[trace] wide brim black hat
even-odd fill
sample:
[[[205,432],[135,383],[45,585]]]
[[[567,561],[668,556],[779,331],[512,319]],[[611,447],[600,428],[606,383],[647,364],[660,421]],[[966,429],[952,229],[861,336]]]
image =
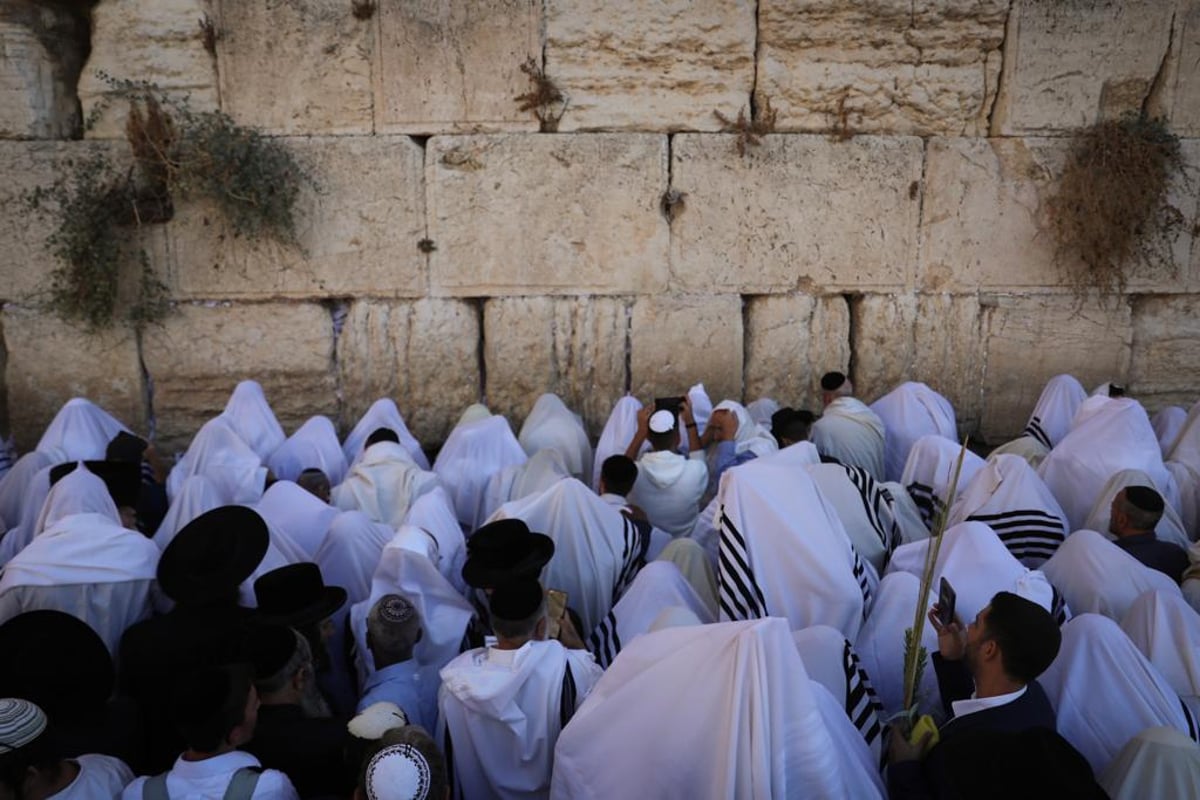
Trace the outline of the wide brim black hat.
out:
[[[254,571],[262,561],[269,544],[269,532],[265,522],[254,510],[241,506],[222,506],[201,514],[181,529],[163,552],[158,565],[157,577],[160,588],[175,602],[195,604],[226,597]]]
[[[69,614],[54,610],[34,610],[17,615],[0,626],[0,696],[18,697],[38,704],[51,718],[64,720],[102,708],[112,693],[115,682],[115,671],[111,656],[103,640],[88,624]]]
[[[88,471],[101,478],[114,502],[119,507],[127,507],[136,508],[139,502],[141,487],[140,465],[120,461],[102,460],[90,460],[83,462]],[[65,462],[52,467],[49,474],[51,487],[77,468],[77,462]]]
[[[480,588],[494,587],[520,577],[537,577],[556,551],[553,540],[544,534],[531,531],[522,519],[504,519],[494,521],[479,528],[467,541],[467,557],[461,573],[464,580],[469,586]]]
[[[348,595],[342,587],[325,585],[318,565],[311,562],[303,562],[283,566],[262,575],[255,580],[254,589],[258,608],[255,617],[262,624],[300,627],[323,620],[338,611],[346,602]]]

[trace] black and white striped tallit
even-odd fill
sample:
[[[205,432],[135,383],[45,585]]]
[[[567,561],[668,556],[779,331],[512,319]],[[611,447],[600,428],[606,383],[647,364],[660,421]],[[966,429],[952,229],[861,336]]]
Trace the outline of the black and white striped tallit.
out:
[[[882,708],[869,679],[851,645],[847,639],[844,643],[843,656],[843,666],[846,679],[846,712],[869,746],[875,750],[882,734]]]
[[[838,464],[826,463],[807,466],[807,470],[823,496],[837,513],[850,540],[858,554],[878,571],[882,571],[899,540],[899,530],[893,519],[889,499],[882,487],[865,469]]]
[[[1049,450],[1059,443],[1070,429],[1071,422],[1087,394],[1082,385],[1073,376],[1062,374],[1052,378],[1046,383],[1032,412],[1028,422],[1022,434],[1034,438]]]
[[[911,448],[900,481],[913,499],[927,528],[933,528],[951,494],[951,484],[962,448],[958,441],[939,435],[927,435],[918,439]],[[977,455],[969,451],[964,454],[961,468],[958,475],[957,490],[961,491],[984,465],[984,461]]]
[[[768,615],[765,597],[754,576],[744,538],[732,520],[719,507],[718,514],[720,536],[718,580],[718,599],[722,619],[731,621],[761,618]]]

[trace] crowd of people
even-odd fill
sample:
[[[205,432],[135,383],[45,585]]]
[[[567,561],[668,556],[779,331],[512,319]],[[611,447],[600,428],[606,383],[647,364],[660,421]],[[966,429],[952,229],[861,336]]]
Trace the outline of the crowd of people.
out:
[[[843,373],[822,376],[820,413],[761,400],[712,402],[701,384],[678,396],[619,399],[597,440],[557,395],[540,396],[518,430],[480,404],[468,407],[438,450],[423,450],[391,399],[377,400],[343,440],[324,416],[286,436],[257,382],[244,381],[174,460],[87,399],[66,402],[33,450],[5,463],[0,489],[0,798],[146,798],[751,798],[1200,797],[1200,407],[1166,409],[1154,415],[1109,383],[1089,395],[1074,377],[1058,375],[1046,385],[1021,436],[986,453],[961,443],[953,405],[923,383],[904,383],[868,405]]]

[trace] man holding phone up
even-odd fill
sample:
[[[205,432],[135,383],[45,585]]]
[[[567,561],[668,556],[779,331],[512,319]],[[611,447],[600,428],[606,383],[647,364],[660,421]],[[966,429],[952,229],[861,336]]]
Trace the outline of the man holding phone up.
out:
[[[676,538],[689,534],[700,511],[700,501],[708,483],[708,469],[688,397],[659,399],[653,407],[645,406],[638,412],[638,430],[624,454],[631,459],[637,459],[638,475],[629,499],[643,510],[652,525]],[[681,442],[679,423],[680,418],[687,433],[690,453],[686,457],[677,452]],[[649,440],[651,451],[637,458],[643,442]]]

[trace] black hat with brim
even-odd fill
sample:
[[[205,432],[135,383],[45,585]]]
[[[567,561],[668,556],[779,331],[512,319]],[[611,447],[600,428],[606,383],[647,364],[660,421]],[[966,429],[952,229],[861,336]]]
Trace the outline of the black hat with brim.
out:
[[[25,612],[0,625],[0,696],[24,698],[40,706],[50,718],[65,720],[102,708],[114,689],[115,672],[111,656],[103,640],[88,624],[68,613],[45,609]]]
[[[318,565],[311,562],[303,562],[283,566],[262,575],[254,581],[254,588],[257,604],[256,619],[263,624],[301,627],[324,620],[340,609],[347,601],[347,592],[341,587],[325,585]]]
[[[158,565],[157,578],[161,589],[177,603],[196,604],[226,597],[251,575],[261,562],[269,546],[269,532],[265,521],[253,510],[243,506],[221,506],[198,516],[181,529],[163,552]]]
[[[139,465],[121,461],[103,460],[91,460],[83,462],[86,469],[100,478],[104,483],[116,506],[136,508],[139,502],[141,487],[141,477]],[[76,469],[78,462],[65,462],[52,467],[49,474],[51,487]]]
[[[467,558],[462,569],[462,577],[468,585],[477,588],[489,588],[523,577],[537,578],[555,552],[554,542],[547,535],[530,531],[526,523],[519,519],[503,519],[491,522],[478,529],[467,541]]]

